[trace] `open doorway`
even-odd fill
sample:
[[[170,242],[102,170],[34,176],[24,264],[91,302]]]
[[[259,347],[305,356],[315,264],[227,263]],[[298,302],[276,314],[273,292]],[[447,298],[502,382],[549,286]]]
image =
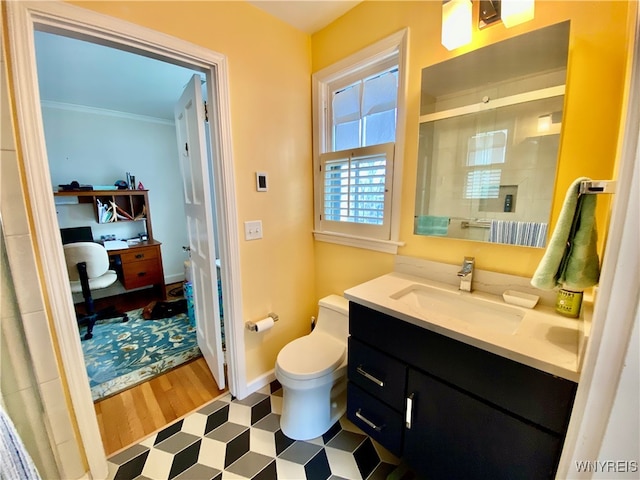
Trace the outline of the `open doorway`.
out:
[[[187,283],[189,239],[184,191],[191,183],[178,179],[193,176],[183,171],[177,148],[174,107],[190,80],[196,79],[199,92],[206,98],[205,73],[139,54],[55,33],[35,31],[35,44],[43,123],[58,223],[63,233],[91,231],[89,241],[105,246],[118,280],[107,288],[91,290],[96,312],[108,306],[115,313],[104,313],[92,327],[91,338],[83,337],[82,348],[106,453],[112,453],[123,439],[140,440],[118,432],[117,442],[109,428],[124,416],[131,417],[127,398],[139,391],[146,391],[146,411],[163,404],[164,389],[143,386],[128,394],[121,392],[161,375],[172,385],[171,394],[176,395],[175,389],[193,388],[202,393],[193,400],[172,401],[170,409],[158,412],[162,417],[172,420],[197,406],[197,399],[210,400],[212,392],[223,391],[227,379],[216,374],[218,389],[212,388],[208,364],[213,371],[222,354],[210,358],[198,348],[199,343],[210,349],[205,341],[196,341],[196,319],[192,308],[187,312],[184,290],[192,291],[193,279]],[[132,204],[141,218],[131,219],[109,215],[105,222],[95,202],[102,206]],[[206,221],[214,226],[204,240],[214,243],[211,248],[218,266],[215,212]],[[180,366],[183,379],[194,379],[190,385],[173,381],[169,371]],[[144,431],[163,426],[129,417],[130,426],[142,425]],[[199,312],[203,318],[219,318],[222,308],[220,295],[220,309]],[[76,310],[87,310],[81,293],[73,293]],[[203,151],[201,156],[191,155],[197,165],[209,157]],[[209,291],[220,291],[216,275]],[[164,305],[171,313],[155,314]],[[117,190],[116,184],[126,182],[128,188]],[[207,359],[206,363],[195,361],[203,353]],[[125,324],[116,312],[127,315]],[[76,181],[80,187],[69,188]],[[218,325],[224,330],[222,317]]]
[[[222,286],[225,309],[225,334],[230,391],[240,399],[248,394],[245,377],[240,288],[239,260],[237,255],[238,233],[236,222],[235,199],[229,120],[228,87],[225,57],[189,43],[66,4],[24,4],[19,2],[8,7],[9,34],[14,64],[13,73],[16,100],[19,107],[17,116],[19,128],[23,134],[23,159],[38,252],[43,266],[43,281],[51,309],[51,317],[63,367],[67,377],[70,397],[91,472],[95,476],[103,477],[107,465],[103,450],[95,446],[101,444],[83,362],[72,300],[67,287],[68,281],[52,195],[48,158],[41,115],[33,37],[37,29],[83,39],[140,53],[204,72],[207,82],[212,156],[208,166],[212,168],[215,184],[216,214],[225,229],[219,232]]]

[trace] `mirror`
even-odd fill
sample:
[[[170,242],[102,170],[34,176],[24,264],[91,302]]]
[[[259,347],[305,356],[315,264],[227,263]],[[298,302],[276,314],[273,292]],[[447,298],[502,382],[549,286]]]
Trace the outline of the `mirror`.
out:
[[[423,69],[422,78],[416,198],[414,230],[415,234],[537,247],[545,247],[555,184],[563,111],[569,37],[569,22],[564,22],[500,42]]]

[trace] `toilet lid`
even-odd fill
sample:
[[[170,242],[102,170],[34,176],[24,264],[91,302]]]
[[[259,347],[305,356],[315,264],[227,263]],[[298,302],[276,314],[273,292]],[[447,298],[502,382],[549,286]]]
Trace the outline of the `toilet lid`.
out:
[[[285,346],[278,355],[277,360],[278,365],[285,375],[294,379],[304,379],[320,377],[332,371],[344,361],[346,350],[346,346],[340,343],[330,336],[320,333],[316,333],[296,339]]]

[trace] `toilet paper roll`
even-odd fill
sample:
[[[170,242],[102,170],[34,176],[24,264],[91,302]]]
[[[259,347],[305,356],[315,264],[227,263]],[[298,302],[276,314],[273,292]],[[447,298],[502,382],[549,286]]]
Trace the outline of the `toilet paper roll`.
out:
[[[274,319],[271,317],[267,317],[265,318],[255,322],[255,327],[256,331],[260,332],[263,331],[270,329],[274,326]]]

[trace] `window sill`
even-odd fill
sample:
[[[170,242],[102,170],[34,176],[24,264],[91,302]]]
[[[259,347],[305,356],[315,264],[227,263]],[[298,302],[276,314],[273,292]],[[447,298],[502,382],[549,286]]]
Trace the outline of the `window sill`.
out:
[[[315,240],[320,241],[359,248],[372,250],[385,253],[396,254],[399,246],[404,246],[404,242],[374,239],[332,232],[317,231],[313,231]]]

